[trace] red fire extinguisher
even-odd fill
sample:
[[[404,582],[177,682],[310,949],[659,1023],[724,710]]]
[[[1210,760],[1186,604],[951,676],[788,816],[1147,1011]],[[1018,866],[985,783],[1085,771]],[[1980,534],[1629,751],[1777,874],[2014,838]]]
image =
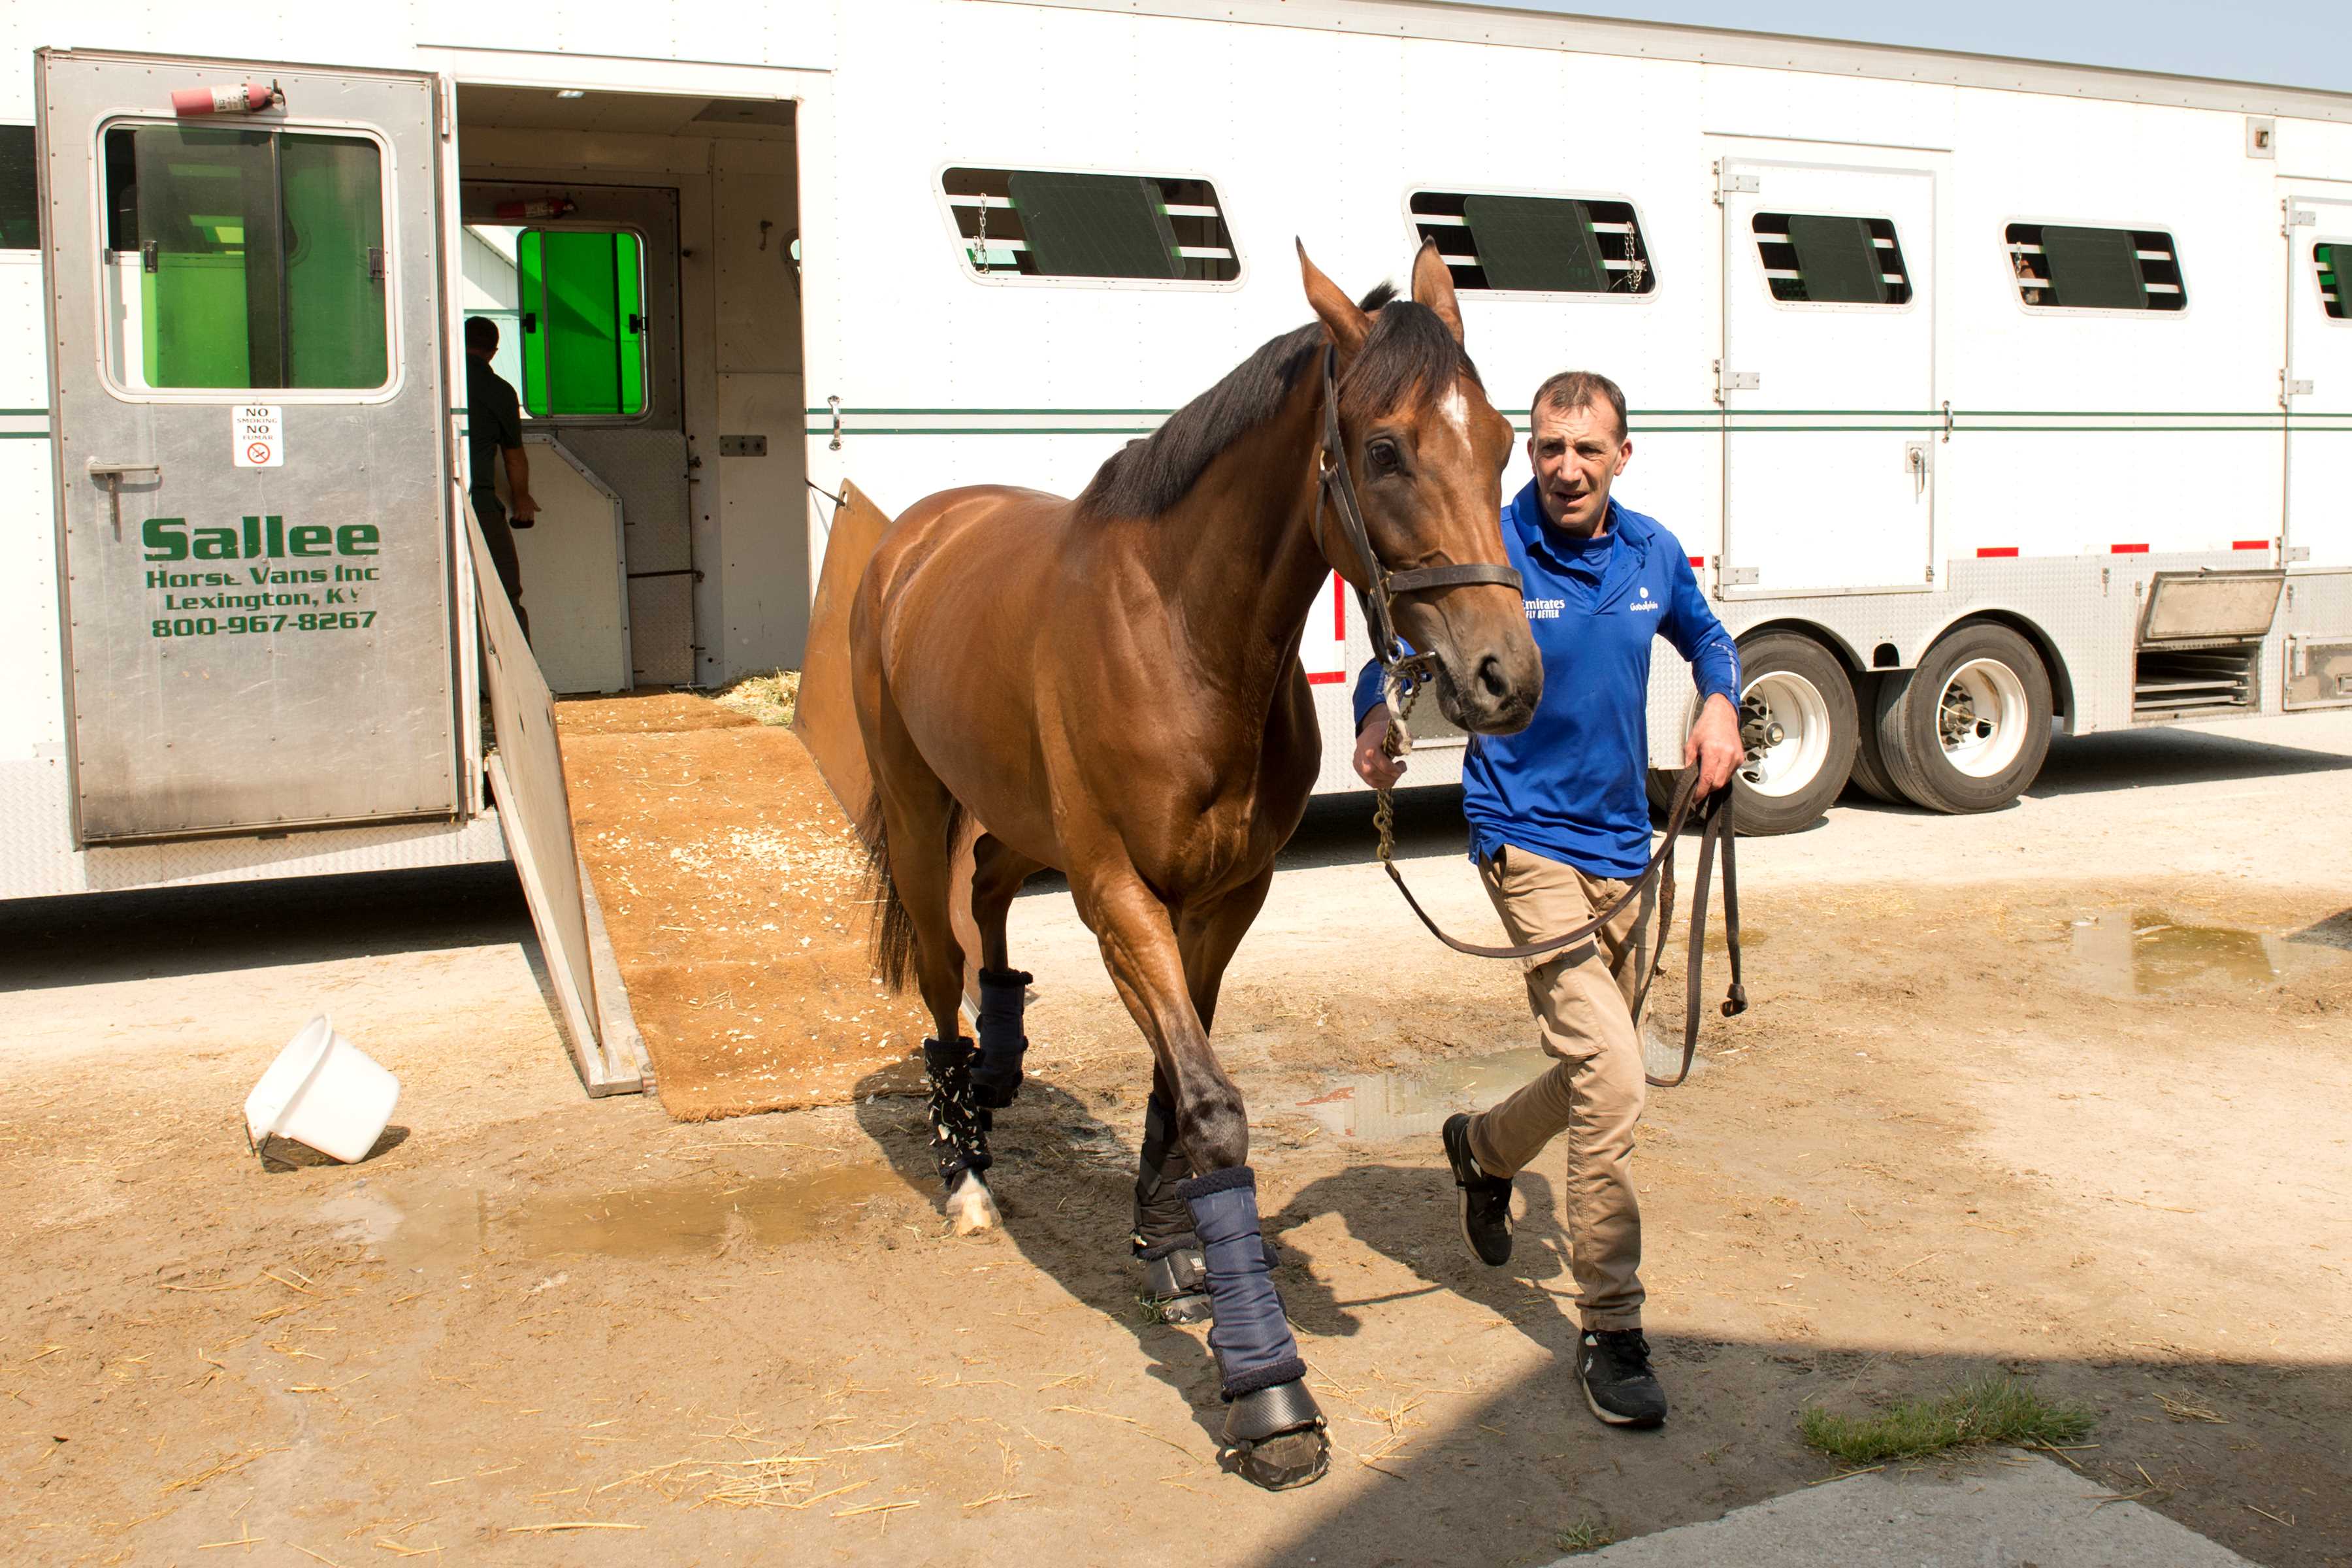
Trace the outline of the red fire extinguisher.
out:
[[[275,85],[248,82],[222,87],[181,89],[172,91],[172,103],[174,114],[183,117],[224,113],[248,113],[283,104],[284,97]]]
[[[556,196],[508,201],[497,204],[493,209],[493,216],[502,223],[561,219],[577,211],[577,203],[568,196]]]

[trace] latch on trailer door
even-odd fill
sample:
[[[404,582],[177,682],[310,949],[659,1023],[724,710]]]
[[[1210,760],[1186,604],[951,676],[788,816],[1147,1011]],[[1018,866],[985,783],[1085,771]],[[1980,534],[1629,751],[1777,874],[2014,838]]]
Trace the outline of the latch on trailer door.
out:
[[[147,476],[152,482],[160,483],[161,467],[158,463],[109,462],[91,458],[86,464],[86,470],[93,480],[101,482],[110,496],[113,538],[119,542],[121,537],[121,486],[125,479],[134,476]]]
[[[1915,479],[1915,500],[1923,497],[1927,484],[1930,466],[1930,443],[1923,441],[1906,443],[1905,453],[1905,468]]]

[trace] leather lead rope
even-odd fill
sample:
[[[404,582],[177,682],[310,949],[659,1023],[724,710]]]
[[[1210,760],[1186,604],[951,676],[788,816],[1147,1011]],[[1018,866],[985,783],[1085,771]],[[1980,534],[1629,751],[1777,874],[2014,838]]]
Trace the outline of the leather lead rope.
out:
[[[1658,884],[1657,926],[1652,958],[1631,1012],[1637,1029],[1651,986],[1664,966],[1664,939],[1671,931],[1675,895],[1675,861],[1680,833],[1696,814],[1701,823],[1700,855],[1687,940],[1685,1029],[1680,1068],[1671,1079],[1643,1072],[1652,1087],[1673,1088],[1686,1080],[1696,1052],[1703,984],[1704,942],[1709,879],[1718,846],[1722,856],[1725,918],[1730,979],[1720,1010],[1725,1018],[1744,1014],[1748,1005],[1742,980],[1732,789],[1727,784],[1700,802],[1697,793],[1699,765],[1696,761],[1679,773],[1663,838],[1643,869],[1610,907],[1566,932],[1521,944],[1492,945],[1466,942],[1444,931],[1420,905],[1393,862],[1388,791],[1381,790],[1376,814],[1381,826],[1379,857],[1390,879],[1422,924],[1446,947],[1470,957],[1522,961],[1544,957],[1591,939],[1635,901],[1654,878]],[[1392,713],[1392,727],[1402,723]]]

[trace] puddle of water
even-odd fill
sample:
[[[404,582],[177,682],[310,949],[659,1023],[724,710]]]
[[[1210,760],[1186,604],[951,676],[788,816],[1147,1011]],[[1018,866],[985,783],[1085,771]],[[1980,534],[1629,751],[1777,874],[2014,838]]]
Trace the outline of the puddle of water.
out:
[[[2172,991],[2201,981],[2251,986],[2268,984],[2285,973],[2290,961],[2284,939],[2245,929],[2177,922],[2161,910],[2144,909],[2132,911],[2106,911],[2073,926],[2072,957],[2078,973],[2094,987],[2114,994],[2147,994]]]
[[[1538,1048],[1530,1047],[1434,1066],[1410,1073],[1358,1074],[1341,1078],[1296,1106],[1334,1136],[1366,1141],[1389,1141],[1437,1132],[1447,1117],[1459,1110],[1482,1110],[1550,1068],[1553,1060]]]
[[[835,1167],[814,1173],[728,1182],[711,1177],[596,1194],[534,1196],[509,1213],[493,1215],[483,1194],[470,1189],[425,1189],[399,1194],[355,1187],[320,1204],[319,1216],[337,1226],[337,1237],[379,1247],[387,1261],[409,1268],[467,1265],[494,1244],[534,1258],[592,1254],[624,1258],[648,1258],[716,1252],[739,1223],[756,1245],[797,1243],[854,1220],[875,1199],[908,1194],[908,1184],[886,1165]]]
[[[803,1240],[857,1218],[859,1210],[877,1198],[908,1194],[907,1183],[883,1165],[864,1165],[722,1184],[715,1179],[653,1185],[585,1196],[532,1199],[497,1229],[528,1255],[595,1254],[615,1258],[642,1258],[716,1251],[739,1220],[757,1245],[775,1245]]]

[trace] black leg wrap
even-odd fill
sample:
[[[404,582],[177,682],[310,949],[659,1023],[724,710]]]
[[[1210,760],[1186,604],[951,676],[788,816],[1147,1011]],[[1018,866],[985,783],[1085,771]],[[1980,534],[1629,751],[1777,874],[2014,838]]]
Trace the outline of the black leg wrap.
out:
[[[1304,1378],[1306,1368],[1284,1314],[1261,1237],[1254,1173],[1248,1166],[1235,1166],[1191,1179],[1177,1187],[1192,1215],[1194,1231],[1201,1239],[1216,1320],[1208,1340],[1219,1362],[1223,1396],[1227,1401]]]
[[[982,1174],[993,1162],[986,1143],[992,1119],[988,1110],[975,1102],[971,1069],[977,1052],[971,1040],[961,1038],[950,1044],[926,1038],[923,1050],[931,1087],[929,1105],[933,1152],[943,1185],[951,1190],[963,1173]]]
[[[981,994],[978,1026],[980,1059],[971,1075],[977,1103],[983,1108],[1004,1108],[1014,1102],[1023,1080],[1023,1058],[1028,1045],[1024,1030],[1024,988],[1034,980],[1033,974],[1018,971],[995,971],[983,968],[978,972]]]
[[[1132,1252],[1145,1265],[1143,1289],[1144,1302],[1157,1310],[1160,1322],[1192,1323],[1209,1321],[1213,1314],[1200,1239],[1192,1231],[1190,1211],[1175,1189],[1192,1173],[1189,1162],[1176,1141],[1173,1113],[1161,1099],[1148,1100],[1143,1141],[1135,1193]]]

